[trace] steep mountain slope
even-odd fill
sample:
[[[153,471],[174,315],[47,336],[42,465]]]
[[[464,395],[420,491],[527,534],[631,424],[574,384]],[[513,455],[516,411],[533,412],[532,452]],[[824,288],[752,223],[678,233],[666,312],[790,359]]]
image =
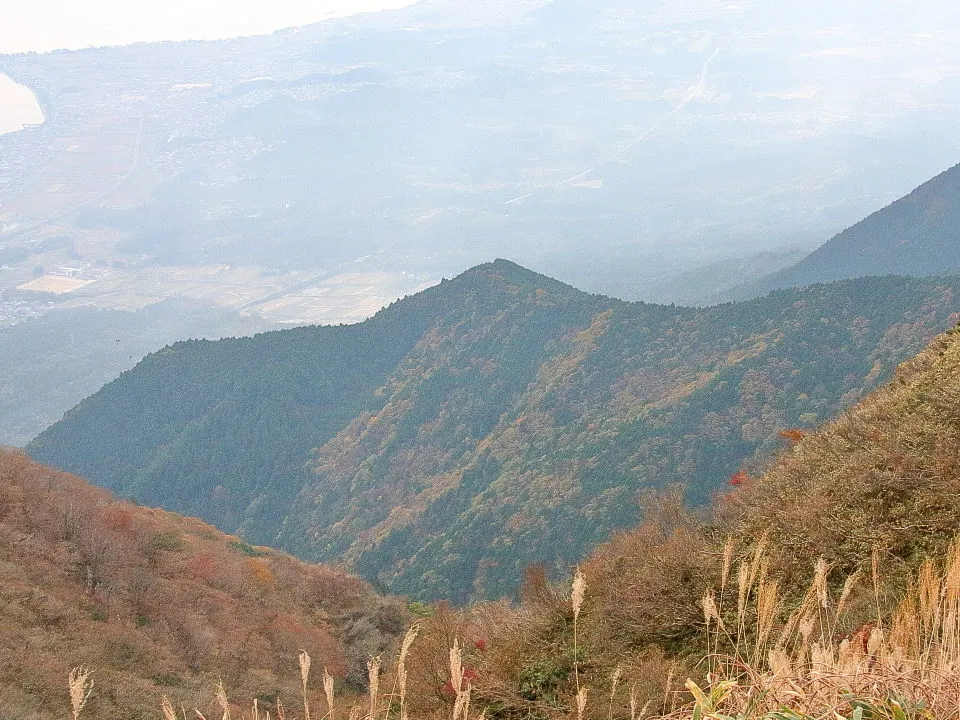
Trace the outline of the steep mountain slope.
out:
[[[737,608],[760,601],[744,588],[766,583],[772,642],[791,643],[783,624],[809,590],[818,557],[826,562],[825,580],[806,611],[823,623],[807,633],[825,633],[828,643],[864,641],[879,619],[893,642],[914,653],[889,617],[924,560],[939,560],[957,537],[960,494],[960,334],[960,327],[938,336],[918,356],[899,366],[894,379],[831,422],[787,445],[765,474],[730,488],[707,513],[691,514],[668,496],[660,499],[642,525],[613,537],[579,566],[585,575],[585,598],[579,619],[580,683],[605,700],[594,703],[593,717],[607,717],[611,672],[623,669],[622,687],[636,685],[640,705],[649,699],[656,714],[672,675],[674,688],[704,672],[703,653],[733,651],[720,640],[705,645],[703,598],[708,590],[727,625],[725,631],[737,636]],[[438,617],[425,628],[422,656],[414,658],[415,667],[440,662],[449,634],[484,640],[471,646],[465,662],[476,671],[475,708],[495,703],[505,718],[538,712],[545,717],[571,717],[577,685],[573,668],[569,586],[552,589],[531,573],[519,612],[493,603]],[[424,673],[415,676],[413,693],[424,715],[443,701],[423,691],[436,680]],[[614,717],[629,715],[626,690],[610,697]],[[749,617],[741,653],[750,658],[754,617]],[[766,655],[753,661],[755,670],[766,670]],[[937,591],[921,601],[936,607]]]
[[[584,567],[595,589],[593,600],[606,628],[632,628],[615,642],[629,641],[637,647],[651,640],[674,646],[701,635],[703,590],[719,584],[724,542],[732,537],[739,556],[749,558],[759,542],[765,545],[769,572],[788,596],[804,591],[813,575],[815,559],[822,557],[831,569],[830,583],[839,584],[858,567],[869,573],[875,548],[884,588],[877,599],[865,578],[850,598],[854,615],[845,622],[854,625],[875,618],[878,604],[885,609],[891,590],[903,589],[906,578],[926,558],[938,557],[957,539],[960,477],[960,331],[955,329],[936,338],[923,352],[898,368],[895,379],[851,408],[840,417],[785,450],[765,474],[727,492],[708,519],[698,525],[688,520],[654,523],[624,534],[598,550]]]
[[[29,445],[33,456],[83,474],[125,495],[203,517],[256,542],[276,544],[304,557],[340,561],[405,593],[455,600],[512,593],[524,565],[568,563],[639,517],[644,490],[684,482],[689,500],[702,503],[752,456],[778,446],[780,429],[813,424],[848,406],[955,317],[960,280],[872,278],[773,294],[765,300],[700,309],[625,303],[587,294],[499,260],[397,303],[360,326],[300,329],[238,340],[178,344],[157,353],[80,405]]]
[[[636,648],[652,640],[666,647],[681,647],[701,636],[702,608],[700,601],[706,588],[719,585],[724,543],[732,538],[738,556],[749,558],[758,544],[764,545],[769,571],[787,597],[805,591],[814,573],[814,561],[823,557],[831,570],[829,580],[837,585],[858,568],[869,573],[875,550],[885,590],[875,599],[865,579],[851,596],[852,616],[844,621],[854,628],[875,618],[878,604],[882,610],[924,559],[941,556],[957,538],[960,493],[960,328],[935,338],[919,355],[899,366],[894,379],[856,404],[836,420],[786,446],[764,475],[728,489],[707,518],[697,523],[679,513],[624,534],[599,549],[584,566],[595,588],[594,600],[606,628],[630,627],[616,642],[630,641]]]
[[[804,438],[766,473],[761,482],[747,485],[742,493],[733,493],[719,516],[719,525],[738,517],[737,535],[745,540],[776,530],[773,548],[784,573],[809,571],[809,557],[822,556],[834,567],[848,572],[869,561],[873,548],[879,547],[886,558],[915,568],[922,558],[942,553],[956,539],[960,480],[960,327],[937,338],[921,354],[898,367],[895,379],[815,434]]]
[[[298,699],[297,651],[304,648],[333,674],[357,681],[366,674],[365,659],[385,648],[408,621],[399,601],[378,596],[367,584],[327,567],[305,564],[274,550],[250,546],[199,521],[114,500],[106,491],[90,486],[81,479],[37,464],[19,452],[0,451],[0,597],[4,610],[0,633],[0,716],[45,719],[67,716],[66,676],[71,667],[82,664],[92,668],[97,689],[85,713],[103,720],[158,717],[160,694],[208,708],[213,686],[220,677],[238,702],[259,696],[263,707],[271,707],[278,693],[290,704]]]
[[[956,165],[920,186],[909,194],[840,233],[798,263],[725,295],[727,299],[759,296],[778,288],[796,287],[854,277],[891,274],[921,276],[944,276],[960,272],[960,165]]]

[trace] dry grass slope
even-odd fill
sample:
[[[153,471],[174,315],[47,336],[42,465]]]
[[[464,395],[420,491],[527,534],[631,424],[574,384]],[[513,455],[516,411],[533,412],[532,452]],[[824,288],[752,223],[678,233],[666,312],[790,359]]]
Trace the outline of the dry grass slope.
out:
[[[653,698],[642,699],[639,679],[624,675],[624,665],[617,665],[602,684],[588,685],[586,675],[581,683],[577,624],[587,592],[586,578],[577,568],[566,607],[572,615],[572,668],[576,693],[566,704],[554,703],[547,713],[529,706],[523,714],[504,713],[505,708],[474,688],[480,676],[467,664],[460,638],[455,635],[447,656],[446,700],[428,713],[408,693],[408,656],[420,629],[412,626],[401,644],[390,691],[380,695],[380,655],[368,661],[368,701],[354,698],[344,716],[352,720],[407,720],[412,717],[458,720],[485,720],[489,717],[619,718],[661,720],[861,720],[865,718],[895,720],[935,720],[956,717],[960,678],[960,544],[953,545],[942,562],[924,561],[895,610],[885,618],[878,605],[874,621],[850,636],[839,638],[836,633],[855,585],[865,578],[859,570],[849,576],[835,594],[828,584],[829,565],[820,558],[815,564],[813,581],[797,605],[788,611],[777,580],[769,576],[769,558],[763,545],[737,559],[732,540],[724,548],[719,585],[702,597],[703,625],[709,649],[700,664],[701,682],[687,677],[684,692],[674,688],[674,676],[669,675],[658,713],[650,713]],[[88,670],[79,666],[72,671],[68,682],[73,718],[77,720],[94,688]],[[302,720],[311,719],[309,692],[311,657],[302,650],[299,655]],[[338,717],[333,678],[323,670],[324,720]],[[232,708],[221,681],[214,692],[223,720],[231,720]],[[165,720],[188,720],[186,707],[178,712],[166,696],[160,703]],[[255,699],[241,720],[271,720]],[[879,563],[875,557],[868,577],[875,591],[880,585]],[[288,714],[279,702],[274,709],[276,720],[286,720]],[[206,718],[195,708],[196,718]]]
[[[261,707],[272,710],[278,697],[294,700],[302,694],[295,679],[298,647],[307,650],[329,673],[353,688],[363,685],[366,659],[392,644],[409,622],[400,601],[379,596],[365,583],[327,567],[306,564],[274,550],[250,546],[195,519],[125,503],[75,477],[40,466],[17,451],[1,451],[0,456],[0,601],[5,609],[0,624],[0,717],[29,719],[62,718],[67,705],[63,680],[72,667],[84,665],[93,676],[79,672],[70,684],[74,689],[92,678],[97,687],[85,705],[84,716],[106,720],[157,717],[161,695],[208,712],[217,706],[215,686],[220,678],[240,701],[257,698]]]
[[[953,331],[939,336],[920,355],[898,367],[895,379],[815,434],[807,435],[781,457],[762,479],[728,495],[718,516],[716,532],[732,526],[739,537],[750,538],[770,533],[776,564],[785,574],[794,575],[808,566],[810,557],[824,556],[833,566],[850,571],[868,562],[875,547],[879,547],[891,573],[915,568],[927,555],[945,553],[957,529],[956,520],[960,511],[960,451],[960,333]]]

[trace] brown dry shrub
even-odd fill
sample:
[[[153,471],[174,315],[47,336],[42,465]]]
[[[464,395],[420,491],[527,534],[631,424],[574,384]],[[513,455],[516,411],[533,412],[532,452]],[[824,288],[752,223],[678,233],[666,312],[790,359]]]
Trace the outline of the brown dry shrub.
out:
[[[6,716],[43,719],[64,716],[68,707],[64,679],[71,668],[83,664],[93,669],[98,689],[81,715],[106,720],[156,717],[162,693],[210,715],[217,705],[209,689],[218,676],[224,679],[233,698],[245,708],[250,698],[300,697],[296,673],[298,648],[304,648],[338,680],[350,671],[365,674],[366,657],[346,656],[340,635],[348,636],[364,616],[372,618],[366,646],[378,653],[397,641],[388,629],[404,627],[408,621],[400,600],[379,597],[367,584],[331,569],[302,563],[274,550],[251,548],[197,520],[121,502],[73,476],[38,465],[18,451],[0,451],[0,600],[5,606],[0,631],[0,694]],[[327,589],[324,597],[311,597],[319,582]],[[309,690],[322,698],[322,687]]]

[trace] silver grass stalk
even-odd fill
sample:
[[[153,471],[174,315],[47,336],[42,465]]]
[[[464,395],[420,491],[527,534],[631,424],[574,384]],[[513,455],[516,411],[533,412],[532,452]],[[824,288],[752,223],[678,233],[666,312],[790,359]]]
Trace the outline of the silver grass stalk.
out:
[[[405,661],[410,648],[416,638],[420,628],[414,624],[407,632],[402,642],[400,652],[398,658],[398,669],[397,674],[400,699],[400,720],[407,720],[407,712],[405,700],[406,695],[407,673],[405,665]]]
[[[302,695],[304,710],[304,720],[310,720],[310,716],[309,703],[307,693],[307,688],[311,663],[311,659],[309,655],[305,650],[301,649],[298,656],[301,679]]]
[[[165,694],[161,698],[161,709],[165,720],[178,720],[176,713],[169,699]]]
[[[618,665],[612,674],[611,679],[611,686],[609,699],[608,716],[608,720],[612,720],[612,707],[619,681],[622,675],[622,666]]]
[[[572,584],[571,595],[571,601],[574,619],[573,622],[573,635],[574,667],[575,679],[579,697],[580,686],[579,673],[578,642],[578,620],[584,598],[586,586],[586,580],[578,565],[575,572]]]
[[[586,583],[585,578],[578,565],[575,571],[572,587],[571,598],[574,620],[578,619],[584,598]]]
[[[449,652],[449,666],[451,681],[451,685],[455,692],[459,693],[463,682],[462,663],[462,652],[459,644],[459,640],[455,638],[453,646]]]
[[[835,613],[835,618],[834,622],[836,623],[845,607],[853,588],[861,574],[861,570],[856,570],[846,578],[839,597]]]
[[[220,706],[223,713],[222,720],[230,720],[231,718],[229,703],[222,680],[218,680],[218,684],[215,693],[215,698]]]
[[[326,717],[332,720],[334,715],[334,680],[324,667],[323,674],[323,685],[325,698],[327,703],[328,711]]]
[[[750,569],[745,560],[740,565],[738,571],[738,596],[737,609],[738,617],[742,619],[745,614],[747,596],[749,591],[749,581]]]
[[[587,688],[584,687],[579,690],[576,697],[577,703],[577,716],[578,720],[583,720],[583,715],[587,701]]]
[[[378,703],[379,681],[381,662],[381,656],[379,655],[370,660],[367,664],[368,672],[369,711],[369,718],[374,719]]]
[[[72,710],[74,720],[78,718],[80,713],[89,700],[93,687],[93,682],[91,678],[91,671],[82,665],[72,669],[69,674],[68,679],[68,684]]]
[[[813,583],[820,606],[825,609],[828,607],[828,594],[826,577],[829,571],[829,567],[824,558],[820,557],[815,564],[815,571]]]

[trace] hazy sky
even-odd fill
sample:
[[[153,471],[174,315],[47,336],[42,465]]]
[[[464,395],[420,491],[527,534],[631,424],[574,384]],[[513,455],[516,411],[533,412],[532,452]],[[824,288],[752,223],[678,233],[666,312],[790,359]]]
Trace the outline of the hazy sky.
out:
[[[414,0],[12,0],[0,12],[0,53],[10,53],[121,44],[142,41],[208,39],[267,33],[283,28],[356,13],[397,8],[413,4]]]

